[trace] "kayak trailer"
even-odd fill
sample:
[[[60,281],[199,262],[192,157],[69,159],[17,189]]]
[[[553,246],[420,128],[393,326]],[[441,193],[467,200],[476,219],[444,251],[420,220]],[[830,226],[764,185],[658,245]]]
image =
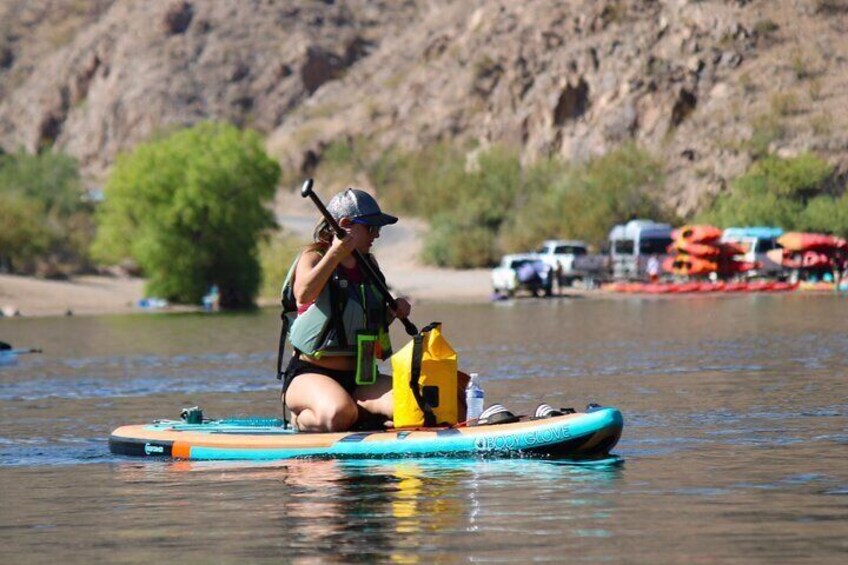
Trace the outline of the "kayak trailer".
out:
[[[545,418],[522,418],[515,422],[486,425],[420,429],[397,429],[332,433],[309,433],[295,431],[285,427],[281,419],[246,418],[200,421],[192,424],[184,420],[157,420],[153,424],[122,426],[113,431],[109,440],[110,451],[117,455],[188,460],[281,460],[295,458],[380,458],[432,457],[531,457],[573,459],[593,459],[607,456],[620,438],[623,427],[623,417],[618,409],[591,405],[586,412],[576,412]]]

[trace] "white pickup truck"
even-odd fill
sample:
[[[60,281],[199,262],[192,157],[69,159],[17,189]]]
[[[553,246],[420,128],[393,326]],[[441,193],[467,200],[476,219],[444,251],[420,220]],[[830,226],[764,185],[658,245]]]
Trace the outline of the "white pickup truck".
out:
[[[526,290],[537,296],[542,293],[549,297],[552,293],[553,283],[553,270],[535,254],[513,254],[503,256],[500,264],[492,270],[492,283],[495,294],[500,295],[513,296],[520,290]]]
[[[557,283],[559,287],[571,285],[576,279],[600,279],[604,277],[609,267],[609,262],[607,257],[603,255],[589,255],[586,242],[575,240],[545,240],[537,252],[537,256],[552,268],[557,279]]]

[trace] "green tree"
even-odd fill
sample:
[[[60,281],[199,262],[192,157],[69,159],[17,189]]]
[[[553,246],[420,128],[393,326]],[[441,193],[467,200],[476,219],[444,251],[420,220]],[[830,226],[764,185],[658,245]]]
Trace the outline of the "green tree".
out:
[[[610,229],[615,225],[636,217],[660,220],[672,220],[671,214],[660,204],[660,190],[663,184],[662,167],[649,155],[631,143],[579,166],[574,166],[553,162],[537,164],[529,170],[528,197],[526,204],[517,208],[504,231],[504,248],[514,251],[533,248],[545,238],[577,238],[601,247]]]
[[[817,197],[809,201],[800,218],[798,224],[799,229],[816,232],[826,231],[842,237],[848,238],[848,190],[841,197],[837,198],[827,195]]]
[[[254,131],[241,131],[228,124],[202,123],[138,146],[132,153],[120,156],[105,188],[105,201],[98,212],[99,230],[92,251],[99,260],[115,262],[127,258],[136,260],[148,278],[148,293],[180,303],[198,303],[212,284],[218,287],[223,309],[252,305],[260,284],[258,241],[262,233],[276,226],[272,213],[265,205],[274,195],[281,168],[264,153],[260,137]]]
[[[92,238],[91,205],[85,198],[76,160],[66,155],[48,152],[36,155],[20,153],[0,155],[0,245],[0,262],[8,271],[22,273],[60,274],[64,271],[74,271],[84,268],[87,262],[87,249]]]
[[[833,174],[833,166],[809,152],[795,157],[785,159],[772,155],[754,163],[748,171],[733,182],[728,193],[720,195],[713,203],[711,208],[699,219],[723,227],[753,225],[773,225],[789,230],[804,229],[820,231],[833,231],[832,221],[836,218],[827,216],[827,204],[836,202],[832,196],[826,194],[828,183]],[[807,211],[808,205],[814,205],[811,211]]]

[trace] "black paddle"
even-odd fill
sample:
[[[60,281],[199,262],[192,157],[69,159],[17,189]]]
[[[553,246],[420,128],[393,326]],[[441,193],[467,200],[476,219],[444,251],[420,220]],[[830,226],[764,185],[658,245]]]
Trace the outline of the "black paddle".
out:
[[[384,282],[375,271],[371,263],[357,250],[353,250],[353,254],[358,263],[365,271],[370,280],[374,283],[386,302],[393,311],[397,309],[397,301],[391,294],[388,288]],[[332,216],[322,202],[319,197],[313,190],[313,179],[310,178],[305,181],[302,187],[301,194],[304,198],[309,197],[313,202],[338,237],[341,239],[345,237],[346,233]],[[400,318],[400,319],[409,336],[414,336],[418,334],[418,328],[407,318]]]
[[[15,355],[22,354],[26,354],[43,353],[42,349],[38,348],[20,349],[15,349],[8,343],[0,341],[0,351],[4,351]]]

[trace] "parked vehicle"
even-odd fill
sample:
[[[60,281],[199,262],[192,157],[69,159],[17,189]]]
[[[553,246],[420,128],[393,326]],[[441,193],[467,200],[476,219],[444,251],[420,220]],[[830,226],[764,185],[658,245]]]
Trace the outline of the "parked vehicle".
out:
[[[615,226],[609,234],[610,254],[613,278],[634,280],[646,278],[647,262],[653,254],[662,262],[663,258],[667,255],[667,248],[672,240],[671,233],[673,228],[668,224],[655,222],[651,220],[641,220],[637,219],[622,225]]]
[[[585,242],[577,240],[545,240],[537,252],[540,258],[553,269],[558,287],[570,286],[576,279],[598,279],[603,277],[608,267],[608,261],[607,256],[588,254],[588,246]]]
[[[511,254],[503,257],[499,266],[492,270],[492,281],[494,292],[498,294],[513,296],[520,290],[526,290],[537,296],[542,292],[549,297],[552,293],[553,287],[553,269],[535,254]]]
[[[783,274],[785,270],[781,264],[774,261],[767,255],[768,252],[779,247],[776,240],[784,233],[782,228],[758,226],[759,227],[735,227],[724,229],[721,239],[722,242],[731,242],[739,244],[745,248],[746,252],[738,258],[746,262],[757,263],[758,267],[746,273],[750,276],[777,276]]]

